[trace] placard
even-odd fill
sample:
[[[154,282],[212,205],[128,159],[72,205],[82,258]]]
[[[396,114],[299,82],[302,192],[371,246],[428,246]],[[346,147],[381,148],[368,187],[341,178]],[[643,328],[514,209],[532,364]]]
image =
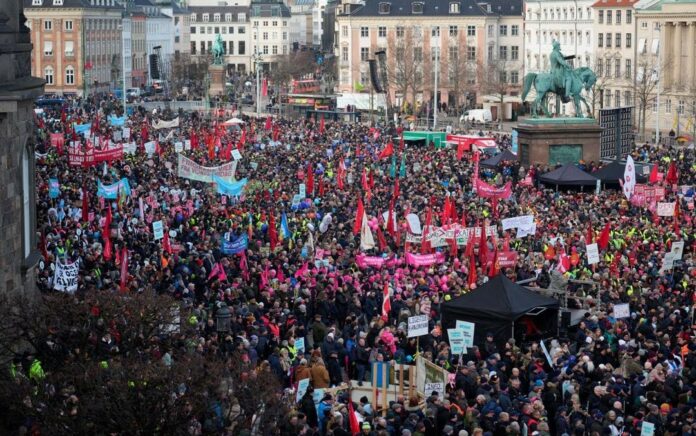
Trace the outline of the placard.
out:
[[[655,425],[652,423],[644,420],[641,424],[641,432],[640,436],[653,436],[655,431]]]
[[[464,346],[464,335],[461,330],[453,329],[448,329],[447,331],[451,350],[452,354],[457,355],[466,353],[466,348]]]
[[[53,288],[58,291],[72,293],[76,291],[78,287],[78,279],[79,267],[77,261],[70,264],[62,264],[59,259],[55,264],[53,284]]]
[[[299,186],[299,195],[302,199],[306,198],[306,185],[303,183],[302,182]]]
[[[309,378],[306,378],[299,381],[298,384],[297,392],[296,397],[296,402],[300,402],[301,400],[304,396],[309,386],[310,380]]]
[[[474,339],[475,325],[474,323],[457,320],[456,323],[456,329],[462,331],[464,339],[464,346],[468,348],[474,346]]]
[[[122,136],[124,140],[129,141],[131,136],[131,129],[126,127],[125,126],[122,130]]]
[[[303,338],[297,338],[295,341],[295,348],[298,355],[302,353],[303,355],[305,352],[305,339]]]
[[[231,153],[233,158],[235,161],[240,160],[241,160],[242,157],[241,154],[238,149],[234,148],[236,149],[232,149]]]
[[[594,244],[588,244],[586,247],[587,251],[588,265],[591,265],[596,264],[600,262],[599,252],[597,243],[592,243]]]
[[[629,305],[630,304],[627,303],[623,304],[618,304],[614,306],[614,318],[616,319],[629,318],[630,316],[630,310]]]
[[[250,167],[254,170],[256,170],[258,167],[258,163],[256,162],[250,162]]]
[[[677,241],[673,242],[671,248],[671,252],[674,256],[674,260],[681,260],[682,258],[684,247],[684,242],[682,239],[681,241]]]
[[[191,150],[191,141],[189,139],[185,139],[187,140],[184,140],[184,149],[188,151],[189,150]]]
[[[175,148],[175,152],[177,153],[181,153],[184,149],[183,143],[179,141],[180,142],[175,142],[174,146]]]
[[[428,334],[428,315],[417,315],[408,318],[408,338],[421,336]]]
[[[657,215],[659,216],[670,217],[674,216],[675,204],[674,202],[658,202],[657,205]]]
[[[673,268],[675,254],[671,252],[667,253],[665,253],[661,269],[660,268],[659,273],[665,272]]]
[[[436,382],[438,383],[425,383],[424,392],[425,396],[428,397],[433,393],[431,392],[437,392],[439,398],[444,398],[445,392],[445,384],[441,382]]]
[[[164,235],[163,224],[164,223],[160,220],[152,223],[153,233],[155,241],[156,240],[162,239]]]

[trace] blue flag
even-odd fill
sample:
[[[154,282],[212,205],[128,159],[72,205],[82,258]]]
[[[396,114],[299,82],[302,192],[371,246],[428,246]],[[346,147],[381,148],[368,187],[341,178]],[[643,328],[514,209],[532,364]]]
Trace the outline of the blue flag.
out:
[[[91,129],[91,124],[89,123],[85,123],[87,124],[73,124],[73,126],[75,133],[79,134],[83,134],[83,135]]]
[[[223,254],[228,255],[232,255],[237,254],[247,249],[248,245],[248,237],[245,233],[239,237],[231,241],[225,240],[227,239],[222,239],[220,248]]]
[[[126,116],[118,117],[112,115],[108,117],[108,119],[109,123],[113,126],[117,127],[124,126],[126,120]]]
[[[221,178],[216,175],[212,175],[212,181],[217,184],[217,191],[219,194],[231,196],[240,196],[248,180],[245,178],[235,182],[228,182]]]
[[[100,181],[98,181],[98,189],[97,193],[98,197],[102,197],[106,199],[117,199],[119,194],[129,196],[131,195],[131,189],[127,178],[122,178],[119,182],[109,185],[105,185]]]
[[[281,223],[281,230],[283,234],[283,238],[286,239],[290,238],[293,235],[290,231],[288,223],[286,214],[284,213],[282,214]]]
[[[49,197],[52,199],[58,198],[60,194],[60,187],[59,180],[55,178],[50,178],[49,181]]]

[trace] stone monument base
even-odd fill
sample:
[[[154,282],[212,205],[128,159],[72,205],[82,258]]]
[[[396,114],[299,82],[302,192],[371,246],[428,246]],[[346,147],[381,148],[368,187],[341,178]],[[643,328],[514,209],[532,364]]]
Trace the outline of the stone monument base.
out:
[[[225,69],[223,65],[216,65],[214,64],[209,66],[210,83],[209,94],[211,96],[225,95]]]
[[[594,119],[582,118],[533,118],[522,121],[517,127],[520,163],[527,167],[534,164],[553,165],[571,163],[576,163],[580,160],[587,162],[598,162],[600,158],[600,140],[602,129]]]

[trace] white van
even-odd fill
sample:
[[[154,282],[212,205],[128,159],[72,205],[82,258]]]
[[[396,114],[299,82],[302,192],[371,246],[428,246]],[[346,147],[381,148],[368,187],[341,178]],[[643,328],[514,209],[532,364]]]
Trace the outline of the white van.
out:
[[[492,116],[490,109],[475,109],[466,111],[462,114],[460,118],[460,122],[488,123],[493,121]]]

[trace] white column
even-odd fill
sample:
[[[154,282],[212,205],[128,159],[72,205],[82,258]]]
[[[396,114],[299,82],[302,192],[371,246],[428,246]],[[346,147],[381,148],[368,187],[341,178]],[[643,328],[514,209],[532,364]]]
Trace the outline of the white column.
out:
[[[668,60],[672,62],[672,88],[680,87],[683,85],[680,79],[682,70],[681,59],[682,27],[680,22],[673,22],[673,40],[670,55],[671,56]]]
[[[688,80],[687,86],[691,87],[696,86],[696,65],[694,62],[694,52],[696,49],[696,22],[688,22],[688,37],[686,46],[688,51],[687,54],[687,62],[686,67],[687,73],[686,80]]]

